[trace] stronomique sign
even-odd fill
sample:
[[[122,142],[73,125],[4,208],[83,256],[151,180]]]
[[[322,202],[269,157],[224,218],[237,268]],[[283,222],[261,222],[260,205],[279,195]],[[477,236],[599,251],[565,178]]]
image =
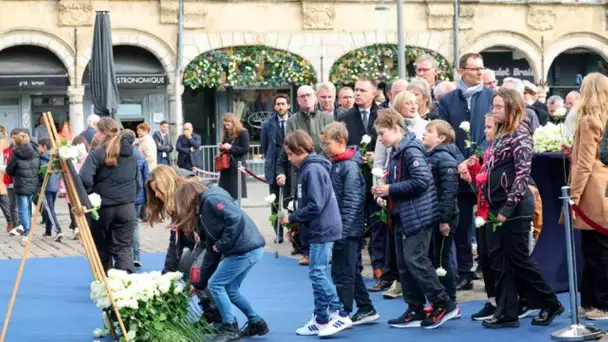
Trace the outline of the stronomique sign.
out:
[[[117,76],[116,81],[118,85],[164,85],[166,82],[166,76]]]

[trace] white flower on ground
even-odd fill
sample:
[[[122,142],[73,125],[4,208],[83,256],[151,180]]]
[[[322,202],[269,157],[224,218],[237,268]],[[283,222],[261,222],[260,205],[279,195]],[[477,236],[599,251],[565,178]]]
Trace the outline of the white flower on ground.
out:
[[[78,144],[77,146],[76,144],[77,156],[78,158],[82,158],[82,157],[87,155],[87,150],[85,145],[83,144]]]
[[[94,336],[99,338],[100,337],[106,336],[105,335],[105,331],[104,331],[101,329],[95,329],[93,332]]]
[[[486,220],[484,218],[477,216],[475,219],[475,225],[478,229],[486,224]]]
[[[99,194],[95,193],[92,193],[88,195],[89,200],[94,208],[100,207],[101,203],[101,198]]]
[[[437,268],[436,271],[437,276],[442,277],[446,275],[447,273],[447,272],[444,268],[440,267],[441,268]]]
[[[471,132],[470,131],[470,123],[468,121],[464,121],[459,125],[459,129],[460,128],[467,133]]]
[[[293,200],[288,203],[287,208],[288,211],[293,211],[291,212],[295,211],[295,204]]]
[[[275,194],[271,194],[267,196],[264,199],[265,203],[269,204],[273,204],[274,203],[276,199],[276,195]]]
[[[377,178],[382,178],[384,175],[384,170],[382,168],[376,167],[371,170],[372,175]]]
[[[78,152],[76,148],[71,146],[61,146],[58,151],[58,152],[60,159],[65,160],[69,160],[78,156]]]
[[[563,107],[558,109],[553,113],[553,117],[557,118],[561,118],[561,117],[565,116],[567,111],[566,108]]]
[[[363,136],[361,140],[361,144],[365,144],[366,145],[370,143],[372,138],[371,137],[371,136],[367,135],[367,134]]]

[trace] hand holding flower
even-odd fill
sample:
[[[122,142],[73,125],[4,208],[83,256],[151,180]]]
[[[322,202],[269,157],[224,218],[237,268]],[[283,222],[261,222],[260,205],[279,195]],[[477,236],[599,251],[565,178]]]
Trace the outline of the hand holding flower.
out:
[[[500,214],[498,214],[496,218],[498,221],[502,223],[506,221],[506,217],[504,215]]]
[[[287,215],[285,215],[280,218],[280,224],[283,225],[291,223],[289,221],[289,216]]]
[[[387,184],[383,184],[385,185],[375,185],[372,189],[372,193],[377,196],[380,197],[385,197],[389,195],[389,185]]]
[[[450,227],[448,223],[440,223],[439,229],[441,234],[444,236],[448,236],[450,231]]]

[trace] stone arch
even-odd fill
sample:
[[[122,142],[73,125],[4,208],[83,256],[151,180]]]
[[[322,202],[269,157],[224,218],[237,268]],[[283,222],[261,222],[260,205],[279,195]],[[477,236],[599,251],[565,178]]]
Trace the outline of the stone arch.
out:
[[[608,39],[594,33],[588,32],[577,32],[573,33],[567,34],[553,42],[545,54],[545,67],[543,71],[544,78],[548,77],[550,68],[557,56],[570,49],[577,48],[586,48],[600,55],[604,60],[608,61],[608,53],[606,49],[608,46]]]
[[[59,37],[44,31],[30,28],[22,28],[6,31],[0,34],[0,51],[7,48],[22,45],[31,45],[45,48],[54,53],[64,65],[68,73],[70,84],[74,85],[76,80],[75,78],[74,51],[69,44]]]
[[[173,49],[164,41],[160,38],[149,33],[138,30],[128,29],[130,30],[119,29],[115,29],[112,33],[113,46],[124,45],[128,45],[141,48],[153,54],[159,61],[167,75],[168,84],[173,84],[174,80],[174,73],[175,69],[174,62],[175,61]],[[86,68],[90,60],[93,46],[89,46],[79,58],[79,80],[82,80]]]
[[[532,40],[518,33],[509,31],[493,31],[481,35],[474,39],[473,43],[462,51],[464,53],[472,52],[479,53],[489,48],[497,46],[505,46],[513,49],[522,52],[526,58],[534,72],[534,78],[536,83],[540,83],[546,74],[547,73],[542,71],[542,49]]]

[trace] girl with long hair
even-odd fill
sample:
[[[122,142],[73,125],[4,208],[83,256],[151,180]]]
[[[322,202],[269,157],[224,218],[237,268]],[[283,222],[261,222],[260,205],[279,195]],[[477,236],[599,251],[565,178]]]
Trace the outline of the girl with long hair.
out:
[[[190,182],[200,182],[200,180],[192,174],[186,174],[187,170],[180,169],[179,171],[187,176],[178,174],[173,168],[165,165],[159,165],[151,171],[145,184],[148,218],[150,224],[160,223],[165,219],[169,219],[171,228],[168,248],[162,273],[181,271],[184,275],[184,280],[188,281],[189,274],[194,258],[195,246],[202,241],[196,232],[187,233],[177,227],[176,207],[173,194],[183,185]],[[199,304],[203,311],[203,319],[208,323],[213,324],[222,322],[220,313],[210,293],[206,290],[196,292],[199,299]]]
[[[71,145],[76,147],[84,152],[80,158],[78,163],[74,164],[75,172],[79,172],[83,165],[90,150],[90,146],[86,139],[82,136],[78,135],[72,141]],[[80,237],[80,232],[75,219],[70,202],[68,197],[66,197],[70,214],[70,224],[69,228],[73,231],[72,238],[74,240],[78,240]],[[65,185],[62,178],[60,188],[65,189]]]
[[[241,337],[250,337],[267,334],[269,330],[266,323],[239,291],[241,285],[251,268],[261,260],[264,252],[265,241],[254,222],[233,200],[231,195],[219,187],[208,187],[196,182],[187,182],[173,195],[176,206],[177,227],[185,233],[197,232],[206,242],[206,250],[200,270],[198,279],[191,279],[191,293],[208,287],[218,306],[223,322],[219,332],[211,341],[240,341]],[[240,332],[235,318],[232,313],[232,303],[244,313],[248,321]]]
[[[577,119],[571,156],[570,189],[571,200],[588,216],[595,222],[604,227],[608,226],[608,199],[606,195],[608,180],[608,167],[601,163],[598,157],[598,151],[608,118],[608,77],[598,73],[591,73],[585,77],[582,83],[580,105],[577,111]],[[573,214],[573,226],[581,230],[581,243],[583,264],[581,285],[580,289],[582,306],[579,310],[580,314],[592,320],[603,320],[608,319],[608,291],[605,286],[608,281],[608,237],[596,231],[577,216]]]
[[[241,161],[243,167],[247,167],[245,163],[249,148],[249,136],[248,132],[234,114],[229,113],[223,117],[222,142],[219,147],[220,153],[227,153],[230,158],[230,168],[220,171],[219,186],[227,191],[234,199],[238,198],[238,177],[242,177],[241,184],[241,198],[247,198],[246,185],[246,176],[238,171],[238,162]]]
[[[492,101],[492,114],[495,124],[494,135],[495,139],[486,162],[481,171],[487,173],[487,180],[481,183],[480,190],[489,207],[488,222],[482,229],[487,229],[486,242],[489,252],[489,264],[495,278],[496,303],[497,307],[493,317],[483,321],[483,325],[488,328],[519,327],[519,305],[517,288],[520,288],[529,309],[541,309],[539,316],[532,319],[532,325],[549,325],[557,315],[563,313],[564,309],[549,286],[545,281],[528,250],[528,241],[534,209],[534,198],[529,188],[533,145],[530,126],[525,119],[525,106],[522,94],[512,89],[501,89],[494,96]]]
[[[101,206],[99,210],[99,220],[93,221],[91,231],[102,263],[106,272],[113,268],[133,273],[135,271],[132,252],[133,240],[133,234],[136,222],[135,203],[137,194],[139,189],[137,157],[133,150],[134,136],[128,133],[120,134],[117,122],[110,118],[103,118],[97,123],[96,139],[101,144],[89,153],[80,171],[80,177],[87,193],[97,193],[101,198]]]

